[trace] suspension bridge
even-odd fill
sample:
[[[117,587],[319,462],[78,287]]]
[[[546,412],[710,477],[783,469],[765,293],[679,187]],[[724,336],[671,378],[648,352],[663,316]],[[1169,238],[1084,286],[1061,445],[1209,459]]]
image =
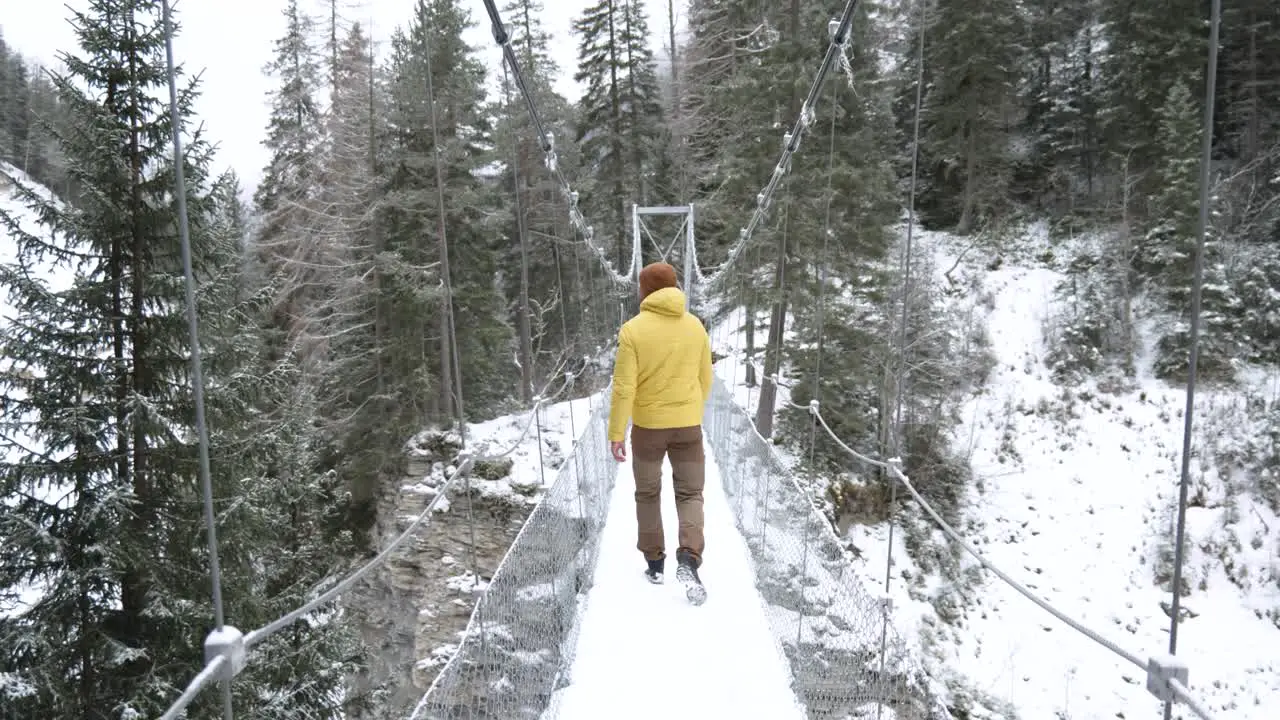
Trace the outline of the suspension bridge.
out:
[[[717,374],[703,426],[708,449],[707,526],[718,559],[703,569],[712,597],[702,608],[645,605],[649,617],[634,616],[632,593],[644,589],[634,548],[630,469],[610,458],[606,436],[609,387],[594,391],[582,411],[569,413],[576,444],[504,557],[476,604],[457,651],[406,717],[411,720],[444,719],[649,717],[886,718],[941,720],[952,717],[913,643],[897,634],[889,595],[859,577],[831,524],[734,395],[739,372],[757,367],[719,328],[713,335]],[[666,260],[681,252],[681,284],[711,316],[723,318],[736,310],[715,306],[733,282],[745,291],[751,281],[733,269],[764,219],[806,133],[818,129],[817,114],[827,75],[843,61],[858,0],[847,0],[792,128],[783,136],[780,158],[724,263],[707,276],[697,261],[694,205],[634,209],[631,266],[622,272],[612,265],[578,206],[578,196],[558,167],[553,139],[546,130],[493,0],[484,0],[495,39],[537,131],[547,169],[561,185],[575,237],[589,249],[617,289],[619,323],[632,306],[645,237]],[[245,633],[230,624],[223,614],[195,314],[190,310],[194,386],[213,590],[214,628],[205,642],[206,662],[161,719],[176,720],[199,694],[220,685],[225,720],[235,717],[230,690],[237,674],[255,662],[254,649],[271,636],[332,603],[387,560],[415,533],[427,532],[437,505],[456,489],[468,496],[475,464],[509,455],[518,445],[487,455],[464,449],[429,505],[377,556],[312,601],[264,627]],[[1205,720],[1212,716],[1189,690],[1189,667],[1176,653],[1177,620],[1167,652],[1137,655],[1073,619],[987,560],[920,495],[897,458],[878,458],[856,451],[833,432],[818,399],[800,408],[811,415],[809,452],[821,432],[857,462],[883,471],[956,543],[1000,580],[1070,628],[1137,668],[1148,692],[1163,703],[1166,720],[1178,704]],[[1197,262],[1193,298],[1192,349],[1175,572],[1180,572],[1198,332],[1201,264]],[[189,307],[195,305],[181,161],[176,164],[176,193]],[[169,1],[164,11],[175,158],[181,155]],[[663,214],[683,215],[681,233],[664,248],[649,232],[644,217]],[[1212,123],[1220,0],[1213,0],[1205,125]],[[573,372],[558,391],[535,398],[522,437],[542,430],[542,410],[576,385]],[[909,287],[916,172],[913,158],[903,286]],[[1200,237],[1204,240],[1207,179],[1202,171]],[[687,681],[697,692],[673,698],[667,690]],[[915,144],[919,141],[920,81],[917,77]],[[757,376],[767,384],[784,385],[776,372]],[[920,30],[917,60],[923,73],[924,31]],[[818,285],[827,285],[825,264]],[[1209,132],[1203,150],[1207,167]]]

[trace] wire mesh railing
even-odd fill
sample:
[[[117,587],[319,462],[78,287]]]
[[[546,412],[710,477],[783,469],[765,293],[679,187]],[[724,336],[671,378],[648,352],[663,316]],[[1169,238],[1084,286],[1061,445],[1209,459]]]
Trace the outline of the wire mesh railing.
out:
[[[794,691],[812,719],[881,718],[924,718],[947,717],[913,653],[888,623],[891,609],[883,597],[872,593],[853,569],[835,533],[770,444],[759,435],[747,413],[738,406],[721,380],[717,380],[707,408],[705,427],[731,509],[750,551],[756,572],[756,580],[775,639],[791,666]]]
[[[591,586],[603,527],[618,468],[608,453],[606,431],[608,406],[603,392],[592,398],[593,409],[577,442],[549,490],[527,520],[477,603],[456,654],[437,676],[412,713],[412,720],[539,718],[573,662],[579,608]]]

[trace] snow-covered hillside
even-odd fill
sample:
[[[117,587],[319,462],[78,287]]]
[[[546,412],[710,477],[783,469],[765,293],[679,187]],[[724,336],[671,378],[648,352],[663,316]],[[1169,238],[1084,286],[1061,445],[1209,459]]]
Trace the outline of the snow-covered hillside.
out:
[[[1183,428],[1184,389],[1155,379],[1151,370],[1156,318],[1142,320],[1135,378],[1126,384],[1095,381],[1067,386],[1055,380],[1046,360],[1062,300],[1057,290],[1065,275],[1052,262],[1045,228],[1035,225],[1003,249],[993,270],[992,254],[969,247],[973,241],[924,231],[916,236],[934,259],[935,283],[956,287],[945,311],[958,323],[957,334],[985,334],[995,364],[982,387],[963,401],[952,445],[974,471],[961,533],[994,564],[1064,612],[1141,659],[1168,651],[1168,555],[1172,542]],[[1198,389],[1185,581],[1191,592],[1184,599],[1177,654],[1189,663],[1192,693],[1221,717],[1255,720],[1273,717],[1280,692],[1280,518],[1250,490],[1253,479],[1222,469],[1251,450],[1244,438],[1272,433],[1258,418],[1271,412],[1280,397],[1275,373],[1246,368],[1237,387]],[[952,698],[953,706],[966,706],[975,718],[1157,718],[1161,704],[1145,690],[1145,672],[1055,619],[965,556],[965,580],[954,582],[920,571],[896,534],[892,594],[898,628],[904,637],[918,637],[930,668],[970,698]],[[847,535],[865,559],[859,568],[869,586],[883,585],[888,526],[853,526]],[[753,412],[757,394],[742,387],[740,371],[730,381],[744,407]],[[936,607],[960,606],[943,621]]]
[[[975,475],[969,514],[979,525],[970,539],[995,563],[1063,611],[1143,659],[1168,649],[1169,593],[1156,583],[1161,553],[1171,545],[1173,512],[1177,502],[1185,393],[1151,374],[1152,321],[1140,326],[1142,349],[1131,389],[1099,388],[1097,382],[1065,387],[1054,382],[1046,362],[1046,330],[1053,331],[1055,289],[1064,275],[1032,259],[1044,256],[1044,235],[1036,230],[996,270],[976,269],[995,304],[988,317],[988,333],[997,363],[986,387],[966,404],[955,442],[968,452]],[[1195,487],[1188,515],[1187,618],[1179,629],[1178,654],[1188,660],[1193,693],[1213,709],[1240,720],[1271,718],[1280,699],[1280,628],[1265,615],[1280,606],[1280,520],[1260,501],[1214,473],[1207,443],[1221,432],[1223,416],[1257,388],[1246,386],[1224,390],[1202,389],[1197,393]],[[1153,717],[1158,703],[1145,692],[1143,672],[1058,622],[998,581],[989,581],[942,656],[995,697],[1010,701],[1026,717]],[[1249,567],[1245,587],[1232,581],[1211,548],[1228,546],[1226,565]],[[949,257],[958,249],[942,236],[936,251]]]
[[[985,386],[965,402],[953,443],[968,458],[974,473],[964,534],[989,560],[1061,610],[1142,659],[1167,650],[1169,591],[1155,581],[1162,554],[1171,546],[1173,510],[1176,506],[1185,395],[1182,389],[1155,379],[1150,370],[1151,320],[1141,329],[1144,342],[1132,388],[1099,388],[1097,381],[1068,387],[1055,382],[1045,360],[1061,272],[1036,258],[1046,257],[1044,231],[1036,227],[1005,255],[997,270],[974,264],[992,259],[977,252],[959,268],[981,289],[963,301],[987,310],[987,334],[996,363]],[[1249,384],[1228,390],[1201,389],[1197,396],[1195,486],[1188,516],[1188,557],[1185,574],[1192,593],[1182,601],[1188,616],[1179,629],[1178,654],[1189,662],[1192,692],[1214,710],[1241,720],[1270,718],[1280,697],[1280,631],[1271,617],[1280,606],[1280,518],[1230,477],[1220,478],[1210,457],[1226,423],[1239,423],[1247,395],[1275,397],[1265,373],[1253,373]],[[942,623],[930,606],[910,599],[903,582],[894,582],[901,621],[917,625],[934,662],[965,678],[989,708],[1007,702],[1024,718],[1156,717],[1159,703],[1146,692],[1144,672],[1053,618],[994,577],[988,574],[956,625]],[[952,266],[961,250],[961,240],[924,232],[944,269]],[[911,564],[902,552],[894,552],[900,568]]]

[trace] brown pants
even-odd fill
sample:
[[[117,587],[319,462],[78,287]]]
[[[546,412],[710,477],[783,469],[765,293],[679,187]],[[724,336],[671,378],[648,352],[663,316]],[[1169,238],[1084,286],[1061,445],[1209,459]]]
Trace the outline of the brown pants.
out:
[[[679,528],[679,547],[693,555],[696,564],[700,564],[704,548],[704,528],[703,495],[705,475],[705,459],[701,426],[667,429],[649,429],[633,426],[631,432],[636,510],[638,529],[638,548],[648,560],[665,559],[665,544],[660,501],[664,455],[670,457]]]

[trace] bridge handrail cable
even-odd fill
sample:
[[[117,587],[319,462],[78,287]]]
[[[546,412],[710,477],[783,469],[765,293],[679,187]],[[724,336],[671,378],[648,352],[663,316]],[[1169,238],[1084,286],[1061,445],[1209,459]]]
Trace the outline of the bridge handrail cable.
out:
[[[918,491],[902,469],[900,458],[879,459],[857,451],[836,434],[820,411],[820,402],[813,400],[806,405],[785,401],[792,409],[807,411],[832,442],[854,459],[867,465],[887,471],[899,482],[946,535],[956,542],[981,565],[1010,587],[1068,626],[1147,673],[1147,688],[1161,700],[1169,698],[1180,699],[1203,720],[1213,720],[1211,716],[1192,698],[1186,685],[1187,669],[1178,658],[1167,655],[1154,655],[1144,662],[1139,656],[1125,649],[1061,611],[1016,580],[989,560],[945,520],[940,514]],[[767,376],[757,364],[744,357],[736,357],[738,361],[754,366],[760,378],[787,389],[795,387],[777,375]],[[796,492],[807,494],[792,477]],[[752,424],[752,432],[758,433]]]
[[[841,439],[831,428],[821,413],[819,402],[815,400],[806,405],[787,403],[795,409],[807,410],[832,442],[856,460],[887,471],[896,479],[944,532],[982,565],[1007,585],[1068,626],[1147,673],[1147,688],[1163,701],[1167,696],[1181,699],[1204,720],[1212,720],[1200,705],[1191,700],[1185,684],[1186,668],[1178,659],[1167,655],[1153,655],[1145,662],[1137,655],[1126,650],[1055,607],[1006,573],[988,559],[947,522],[940,514],[918,491],[902,469],[900,458],[878,459],[859,452]],[[776,375],[769,380],[787,388]]]

